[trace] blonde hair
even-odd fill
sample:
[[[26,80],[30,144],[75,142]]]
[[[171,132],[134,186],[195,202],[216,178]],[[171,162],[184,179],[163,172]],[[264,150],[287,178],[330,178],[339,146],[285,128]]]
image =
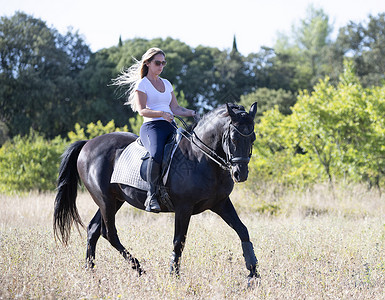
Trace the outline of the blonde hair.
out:
[[[149,48],[143,55],[140,61],[134,58],[135,63],[130,67],[124,70],[120,73],[118,77],[112,80],[112,85],[118,86],[118,88],[127,88],[125,93],[128,97],[126,104],[130,105],[133,111],[137,111],[136,104],[134,100],[134,96],[138,82],[148,74],[148,68],[147,63],[150,63],[153,59],[155,55],[159,54],[166,55],[161,49],[157,48]]]

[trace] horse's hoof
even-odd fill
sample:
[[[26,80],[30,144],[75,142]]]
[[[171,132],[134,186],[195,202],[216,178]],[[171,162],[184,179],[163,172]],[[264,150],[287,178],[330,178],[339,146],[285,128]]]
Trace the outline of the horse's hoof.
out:
[[[146,272],[146,271],[140,268],[138,270],[137,268],[138,275],[139,277],[147,273]]]
[[[170,276],[171,276],[177,279],[180,279],[180,275],[179,272],[170,272]]]
[[[247,279],[247,288],[251,289],[258,288],[261,284],[261,279],[259,275],[255,276],[250,277],[250,275]]]
[[[173,266],[172,267],[171,265],[169,274],[174,277],[178,279],[180,278],[180,275],[179,268],[177,268]]]
[[[86,270],[94,270],[95,265],[96,264],[91,261],[87,261],[89,262],[86,262],[85,267]]]

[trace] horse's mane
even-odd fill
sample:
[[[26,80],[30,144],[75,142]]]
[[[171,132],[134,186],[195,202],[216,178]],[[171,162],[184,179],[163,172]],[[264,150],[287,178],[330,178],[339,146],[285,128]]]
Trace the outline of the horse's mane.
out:
[[[213,118],[218,117],[219,117],[223,118],[228,116],[227,107],[226,109],[226,104],[223,104],[209,112],[204,115],[203,116],[199,122],[194,124],[188,128],[189,133],[190,132],[199,124],[199,125],[204,124],[208,122],[211,122]],[[229,107],[236,113],[245,112],[245,111],[244,107],[235,103],[228,103]]]

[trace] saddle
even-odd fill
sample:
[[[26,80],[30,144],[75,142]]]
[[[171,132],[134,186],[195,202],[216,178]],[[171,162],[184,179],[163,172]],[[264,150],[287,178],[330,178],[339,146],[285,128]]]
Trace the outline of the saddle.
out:
[[[138,139],[123,149],[120,156],[115,162],[113,173],[110,182],[123,184],[131,186],[145,191],[149,191],[149,185],[147,181],[147,169],[149,154],[141,142],[140,137]],[[177,133],[172,136],[167,142],[164,149],[163,160],[161,166],[161,184],[157,187],[159,188],[158,193],[160,195],[159,199],[170,211],[174,210],[173,205],[167,191],[166,184],[173,156],[177,148],[182,137],[181,130],[178,129]]]
[[[172,158],[177,146],[179,143],[176,138],[177,134],[174,134],[174,135],[170,137],[166,143],[164,148],[163,157],[161,165],[161,176],[163,183],[163,185],[166,185],[168,172],[170,167]],[[140,169],[140,175],[143,180],[147,181],[147,170],[148,160],[150,156],[149,152],[145,152],[147,153],[141,158],[142,161]],[[144,147],[139,137],[136,141],[140,146]]]

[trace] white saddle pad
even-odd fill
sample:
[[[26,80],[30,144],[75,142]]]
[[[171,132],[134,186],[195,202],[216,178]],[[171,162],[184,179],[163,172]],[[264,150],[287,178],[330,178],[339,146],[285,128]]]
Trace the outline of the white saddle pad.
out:
[[[147,153],[146,149],[135,141],[126,147],[123,151],[115,165],[113,173],[111,179],[110,183],[119,183],[131,186],[143,190],[149,190],[149,184],[141,178],[140,173],[140,167],[142,163],[142,159]]]
[[[124,149],[121,155],[115,165],[112,176],[110,182],[113,183],[119,183],[127,185],[143,190],[148,191],[150,187],[148,182],[143,180],[140,174],[140,169],[142,162],[142,158],[146,155],[147,151],[143,146],[139,145],[137,141],[133,142]],[[172,150],[171,159],[172,160],[174,154],[181,140],[182,136],[183,129],[178,128],[176,138],[176,142]],[[171,162],[163,178],[163,184],[166,184],[170,169]]]

